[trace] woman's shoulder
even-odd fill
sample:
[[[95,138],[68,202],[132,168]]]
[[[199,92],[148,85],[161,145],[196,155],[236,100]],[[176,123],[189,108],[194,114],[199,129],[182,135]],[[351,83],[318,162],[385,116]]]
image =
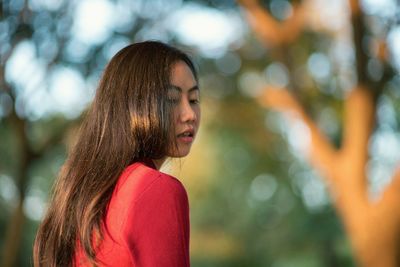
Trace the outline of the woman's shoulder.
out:
[[[134,202],[138,201],[144,197],[166,197],[166,195],[171,194],[176,196],[185,197],[187,193],[183,185],[176,177],[159,171],[151,166],[142,162],[136,162],[125,169],[121,175],[116,188],[116,194],[128,195],[132,198],[131,201]]]
[[[161,172],[156,169],[141,162],[138,162],[128,166],[122,173],[115,188],[107,209],[107,225],[115,235],[119,235],[125,221],[133,214],[137,215],[143,212],[155,209],[159,209],[168,204],[171,208],[171,205],[181,208],[184,206],[185,210],[188,206],[188,197],[185,189],[183,185],[179,180],[172,176]]]

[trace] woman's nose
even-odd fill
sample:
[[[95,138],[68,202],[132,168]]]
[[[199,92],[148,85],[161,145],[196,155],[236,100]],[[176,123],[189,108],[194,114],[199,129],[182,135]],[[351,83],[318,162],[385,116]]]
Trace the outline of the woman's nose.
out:
[[[194,121],[198,118],[196,118],[196,114],[192,107],[188,101],[183,101],[183,103],[181,106],[180,114],[180,118],[181,122],[187,122]]]

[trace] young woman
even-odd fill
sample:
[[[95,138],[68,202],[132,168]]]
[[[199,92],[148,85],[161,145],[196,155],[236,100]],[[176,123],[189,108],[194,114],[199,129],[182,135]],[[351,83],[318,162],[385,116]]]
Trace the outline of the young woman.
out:
[[[158,171],[168,157],[183,157],[188,154],[198,129],[200,118],[199,91],[197,75],[192,62],[186,54],[161,42],[149,41],[130,45],[118,52],[111,60],[105,70],[93,102],[86,116],[76,143],[69,155],[58,177],[47,213],[38,231],[34,246],[34,266],[90,266],[183,267],[190,266],[189,255],[189,211],[187,194],[182,184],[175,178]]]

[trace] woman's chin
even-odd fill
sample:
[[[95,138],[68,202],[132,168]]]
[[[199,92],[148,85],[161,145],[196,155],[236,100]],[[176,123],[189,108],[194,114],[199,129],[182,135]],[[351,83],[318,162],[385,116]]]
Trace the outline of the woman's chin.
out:
[[[188,148],[184,149],[178,149],[180,150],[175,152],[171,155],[169,156],[175,158],[179,158],[186,157],[190,152],[190,148],[186,149]]]

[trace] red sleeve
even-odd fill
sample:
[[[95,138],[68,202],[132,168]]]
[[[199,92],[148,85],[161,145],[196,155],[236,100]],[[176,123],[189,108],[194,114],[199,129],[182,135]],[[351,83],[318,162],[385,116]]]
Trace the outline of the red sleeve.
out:
[[[189,234],[190,230],[189,221],[189,211],[188,198],[185,190],[182,184],[176,179],[166,175],[162,175],[147,187],[140,197],[133,203],[124,228],[124,237],[129,249],[133,261],[137,267],[154,267],[158,266],[169,267],[190,267],[189,252]]]

